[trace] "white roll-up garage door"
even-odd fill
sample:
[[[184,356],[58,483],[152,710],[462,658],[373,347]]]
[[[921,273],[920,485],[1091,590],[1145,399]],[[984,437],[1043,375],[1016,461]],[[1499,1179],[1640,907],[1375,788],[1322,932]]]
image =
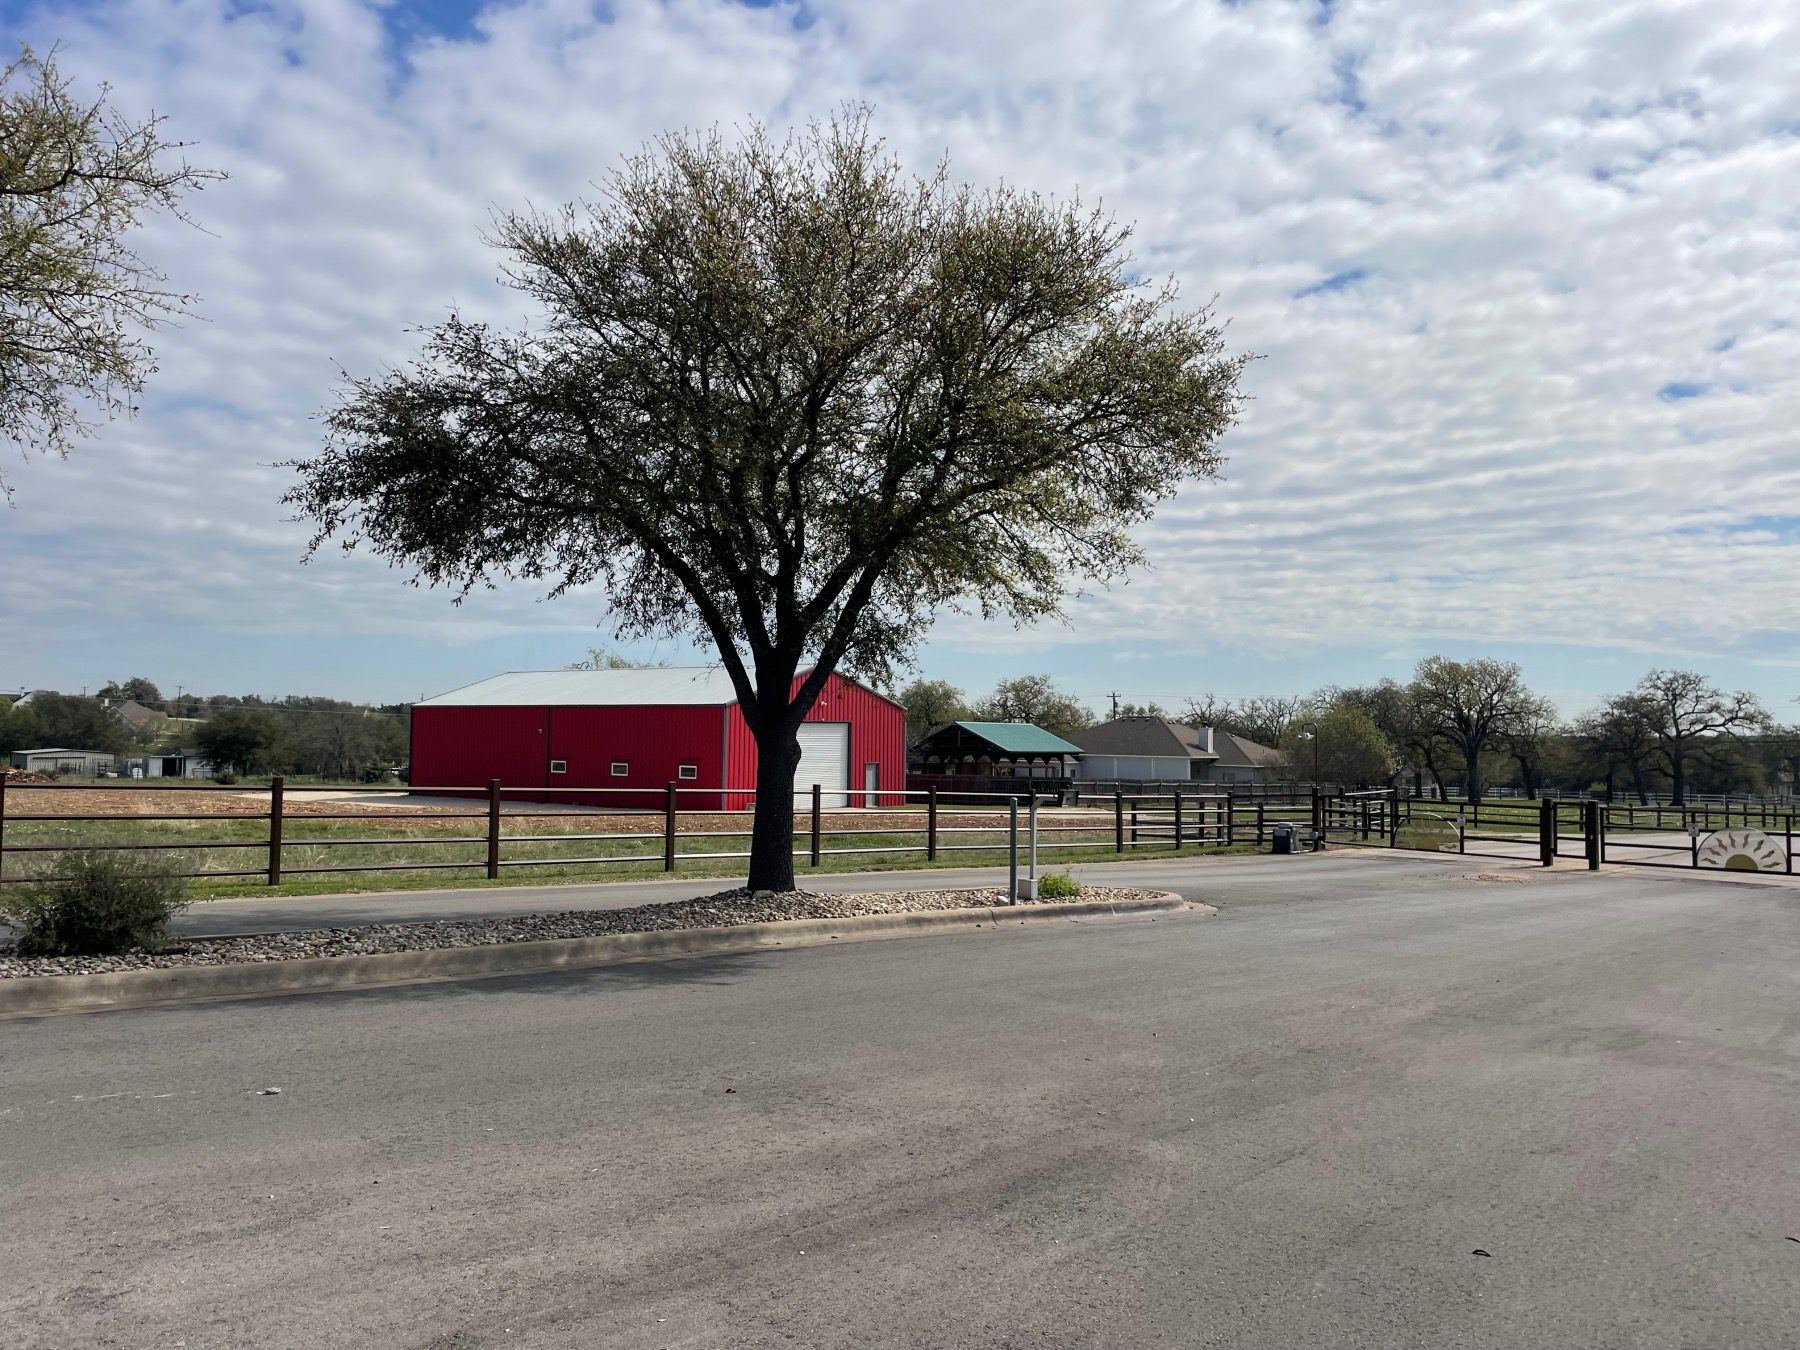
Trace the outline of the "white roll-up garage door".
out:
[[[818,783],[824,790],[821,796],[822,805],[840,807],[848,804],[850,776],[850,725],[846,723],[809,722],[801,725],[797,734],[801,757],[795,776],[796,803],[809,806],[812,786]]]

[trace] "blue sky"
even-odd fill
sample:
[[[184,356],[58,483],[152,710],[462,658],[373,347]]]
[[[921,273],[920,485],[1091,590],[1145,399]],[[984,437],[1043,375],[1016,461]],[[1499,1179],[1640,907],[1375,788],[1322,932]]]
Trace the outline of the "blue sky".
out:
[[[1129,221],[1146,275],[1172,274],[1195,304],[1215,294],[1236,343],[1259,354],[1224,482],[1187,487],[1140,534],[1152,569],[1069,606],[1069,623],[1020,632],[946,614],[919,657],[923,671],[980,692],[1004,674],[1046,670],[1092,703],[1294,691],[1403,675],[1427,653],[1508,656],[1570,713],[1660,664],[1701,669],[1795,717],[1800,685],[1800,449],[1800,250],[1790,185],[1800,179],[1800,29],[1760,0],[1528,0],[1493,6],[1411,0],[1252,0],[1172,6],[919,0],[903,5],[665,0],[365,3],[360,0],[4,0],[0,21],[12,39],[55,44],[79,83],[111,82],[120,107],[162,111],[195,158],[233,175],[193,204],[205,231],[158,223],[144,251],[202,301],[200,318],[158,336],[161,369],[137,419],[111,426],[65,461],[11,462],[17,505],[0,515],[0,633],[0,686],[83,687],[132,672],[191,688],[412,699],[503,669],[563,664],[608,639],[603,595],[541,599],[513,586],[458,606],[370,560],[331,554],[302,567],[305,533],[275,503],[287,481],[277,462],[309,453],[341,368],[369,373],[410,354],[410,328],[456,307],[499,323],[526,322],[479,237],[492,209],[566,201],[660,130],[762,119],[781,127],[861,98],[899,154],[922,168],[946,153],[961,177],[1099,198]],[[668,644],[637,654],[678,661],[705,656]]]

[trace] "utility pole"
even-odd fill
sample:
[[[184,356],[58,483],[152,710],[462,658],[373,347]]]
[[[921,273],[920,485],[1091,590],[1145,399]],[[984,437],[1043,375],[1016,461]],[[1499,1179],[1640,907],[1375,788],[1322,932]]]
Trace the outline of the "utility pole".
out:
[[[1119,694],[1113,691],[1109,696],[1111,703],[1111,716],[1115,721],[1119,715]]]

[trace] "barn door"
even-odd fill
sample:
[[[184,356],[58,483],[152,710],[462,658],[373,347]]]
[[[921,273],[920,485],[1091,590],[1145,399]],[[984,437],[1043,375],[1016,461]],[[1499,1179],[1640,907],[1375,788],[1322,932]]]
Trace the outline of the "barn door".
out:
[[[801,755],[794,782],[796,799],[810,802],[811,788],[816,783],[823,788],[821,804],[828,807],[843,807],[849,804],[850,754],[850,725],[846,723],[808,722],[799,727],[798,739]]]

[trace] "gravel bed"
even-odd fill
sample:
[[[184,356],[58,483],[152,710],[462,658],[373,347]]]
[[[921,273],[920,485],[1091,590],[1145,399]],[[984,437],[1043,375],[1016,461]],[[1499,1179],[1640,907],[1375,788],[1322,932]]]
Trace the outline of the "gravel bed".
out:
[[[741,888],[691,900],[616,910],[582,910],[550,914],[296,931],[228,938],[187,938],[161,953],[140,951],[114,956],[70,957],[23,957],[10,946],[0,946],[0,979],[101,973],[127,970],[216,965],[466,947],[658,930],[718,927],[775,921],[998,906],[1005,904],[1004,888],[909,891],[844,895],[803,892],[749,892]],[[1085,887],[1079,897],[1025,903],[1124,902],[1155,898],[1163,892],[1131,888]]]

